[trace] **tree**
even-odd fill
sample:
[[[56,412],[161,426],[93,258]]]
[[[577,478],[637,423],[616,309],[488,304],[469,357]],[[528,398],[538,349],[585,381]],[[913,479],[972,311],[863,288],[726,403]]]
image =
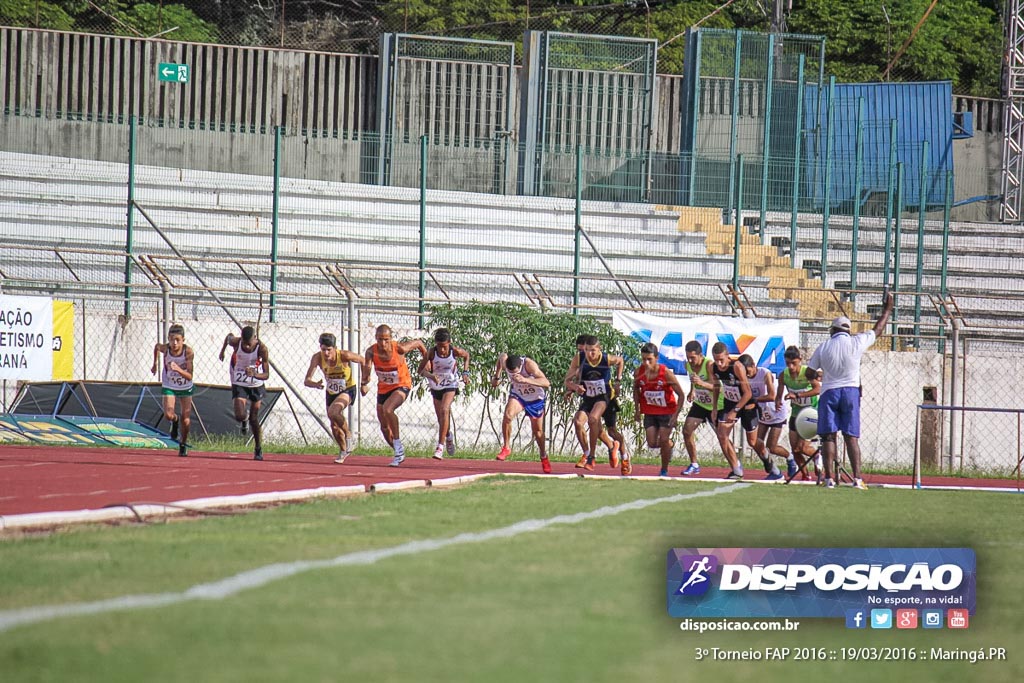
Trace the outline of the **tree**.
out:
[[[986,0],[960,0],[956,3],[939,3],[923,25],[906,51],[893,67],[892,80],[912,81],[951,80],[955,92],[980,96],[998,97],[1002,46],[1002,37],[999,18],[991,2]],[[826,35],[826,70],[840,81],[881,80],[887,64],[910,35],[930,4],[930,0],[891,0],[884,11],[878,0],[848,0],[841,4],[826,0],[806,0],[791,16],[788,25],[792,32]]]
[[[445,327],[451,332],[453,343],[467,350],[472,358],[472,377],[467,387],[466,396],[484,395],[491,401],[498,401],[508,387],[493,388],[490,382],[499,354],[505,352],[529,357],[536,361],[552,383],[548,403],[553,422],[550,437],[553,452],[558,452],[559,446],[571,432],[571,421],[576,409],[576,399],[563,400],[562,381],[576,348],[575,341],[579,334],[595,334],[607,352],[636,359],[637,342],[606,323],[589,316],[544,312],[520,304],[506,303],[474,303],[466,305],[445,305],[430,307],[429,328]],[[625,398],[631,396],[631,369],[626,369],[622,389]],[[625,422],[632,417],[631,402],[623,401],[624,411],[619,420]],[[492,420],[492,429],[495,421],[500,422],[500,411]],[[430,347],[432,341],[423,340]]]

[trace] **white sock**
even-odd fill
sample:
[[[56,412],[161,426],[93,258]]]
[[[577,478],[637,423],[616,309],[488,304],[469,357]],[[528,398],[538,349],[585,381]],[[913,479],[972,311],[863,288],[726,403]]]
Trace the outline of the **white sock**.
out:
[[[404,449],[400,439],[397,438],[393,440],[393,448],[396,455],[400,455],[404,454]]]

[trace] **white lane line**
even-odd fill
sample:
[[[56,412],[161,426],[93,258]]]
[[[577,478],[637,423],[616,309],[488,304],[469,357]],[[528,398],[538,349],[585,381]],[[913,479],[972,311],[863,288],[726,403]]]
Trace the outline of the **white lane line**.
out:
[[[353,552],[323,560],[310,560],[271,564],[208,583],[196,585],[181,592],[122,596],[89,603],[38,606],[0,611],[0,632],[19,626],[65,617],[104,613],[114,611],[158,607],[200,599],[207,600],[218,600],[311,570],[337,567],[370,565],[382,560],[398,556],[413,555],[460,545],[510,538],[556,525],[571,525],[667,503],[673,503],[737,491],[746,488],[747,484],[735,484],[705,491],[651,499],[640,499],[617,505],[604,507],[591,511],[540,519],[524,520],[505,527],[479,532],[469,532],[447,538],[412,541],[388,548]]]

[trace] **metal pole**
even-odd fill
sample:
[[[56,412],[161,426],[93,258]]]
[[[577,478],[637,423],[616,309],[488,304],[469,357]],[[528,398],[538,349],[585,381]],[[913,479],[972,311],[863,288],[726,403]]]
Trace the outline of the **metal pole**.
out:
[[[419,214],[419,276],[418,289],[419,293],[418,312],[418,327],[423,330],[424,324],[424,302],[426,294],[426,241],[427,219],[427,153],[428,135],[422,135],[420,139],[420,191]]]
[[[137,126],[137,120],[136,116],[130,116],[129,123],[128,170],[126,241],[126,253],[124,270],[125,296],[123,312],[126,319],[130,318],[131,310],[132,255],[133,251],[135,192],[136,142]]]
[[[165,341],[169,333],[169,328],[171,319],[170,288],[168,281],[161,278],[160,283],[162,298],[162,312],[163,334],[161,341]]]
[[[738,30],[735,34],[734,67],[731,108],[732,107],[729,150],[730,168],[728,205],[732,206],[735,200],[735,188],[734,184],[735,176],[736,151],[738,134],[737,130],[738,124],[740,93],[740,72],[742,37],[743,32]]]
[[[803,126],[804,84],[805,56],[800,54],[798,66],[797,100],[794,154],[794,163],[790,228],[790,266],[795,269],[797,265],[797,225],[799,205],[799,191],[801,179],[800,175],[801,165]]]
[[[897,150],[896,146],[897,134],[897,119],[890,119],[890,141],[888,175],[888,184],[885,231],[885,250],[883,272],[883,288],[890,286],[891,249],[893,213],[895,208],[894,196],[895,192],[895,176],[897,160]]]
[[[833,158],[832,160],[834,129],[835,77],[831,75],[829,79],[826,140],[824,179],[824,192],[823,217],[820,264],[821,278],[822,285],[826,284],[828,238],[831,204],[831,182]]]
[[[574,237],[573,293],[573,315],[579,315],[579,290],[581,259],[581,231],[582,227],[581,216],[582,172],[582,146],[577,143],[576,150],[575,179]]]
[[[861,196],[863,181],[863,135],[865,112],[865,97],[859,97],[857,118],[856,141],[854,208],[852,231],[852,247],[850,285],[850,295],[851,301],[856,301],[856,295],[858,275],[859,234],[861,206]]]
[[[356,310],[354,293],[351,288],[346,287],[345,291],[347,302],[348,344],[348,348],[351,352],[362,355],[359,345],[358,332],[356,321]],[[356,423],[357,409],[357,401],[352,401],[349,405],[347,411],[348,413],[347,418],[351,430]],[[356,442],[359,442],[358,432],[356,432]],[[360,393],[358,390],[355,395],[360,398]]]
[[[282,142],[282,126],[275,126],[273,170],[272,230],[270,292],[270,302],[269,321],[274,322],[276,318],[276,297],[278,270],[277,262],[279,245],[279,219],[280,197],[280,161]]]
[[[948,260],[950,221],[954,190],[954,178],[953,171],[948,171],[946,179],[946,190],[944,206],[943,221],[942,252],[940,282],[940,293],[944,298],[948,293],[947,285],[948,267]]]
[[[689,29],[688,38],[694,40],[694,53],[696,57],[692,66],[693,98],[691,113],[690,147],[688,151],[690,156],[689,163],[689,182],[687,186],[687,204],[694,205],[695,197],[697,149],[697,134],[699,119],[701,92],[700,91],[700,67],[702,56],[702,31]]]
[[[737,159],[737,187],[735,213],[733,270],[732,284],[734,288],[738,288],[741,240],[742,214],[742,204],[744,177],[744,155],[740,154]]]
[[[960,355],[959,321],[956,317],[951,320],[952,331],[951,346],[952,345],[950,379],[950,406],[955,407],[960,405],[957,393],[958,371]],[[956,411],[950,411],[950,421],[949,432],[950,436],[948,453],[947,472],[952,472],[954,455],[956,451],[957,437]]]
[[[924,140],[922,144],[921,164],[919,186],[918,224],[917,237],[917,258],[915,274],[915,294],[914,317],[915,348],[920,348],[920,339],[921,297],[923,274],[925,228],[925,212],[927,204],[928,154],[929,148],[928,140]]]
[[[903,194],[904,166],[900,161],[896,166],[896,201],[897,209],[894,222],[895,240],[893,263],[893,278],[892,289],[894,296],[894,308],[891,318],[892,334],[891,349],[895,352],[897,345],[898,294],[900,283],[901,237],[902,228],[901,221],[902,216]]]
[[[769,171],[771,152],[770,144],[771,133],[775,41],[775,34],[769,34],[768,39],[767,74],[765,92],[765,107],[763,137],[761,190],[759,224],[762,245],[767,244],[766,215]]]

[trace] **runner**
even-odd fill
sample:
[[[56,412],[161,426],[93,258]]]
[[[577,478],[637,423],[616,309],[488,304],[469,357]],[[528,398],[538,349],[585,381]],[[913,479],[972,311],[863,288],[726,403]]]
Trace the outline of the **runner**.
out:
[[[574,425],[577,438],[583,450],[583,456],[576,466],[594,470],[594,455],[598,438],[603,429],[602,422],[611,402],[611,397],[621,382],[624,365],[623,357],[604,353],[596,336],[590,335],[584,337],[584,351],[573,360],[579,362],[575,373],[571,364],[565,387],[582,397],[574,419]],[[614,442],[610,453],[610,465],[614,468],[619,467],[618,442]],[[611,374],[613,367],[616,373],[616,381],[611,382]]]
[[[269,377],[269,353],[266,345],[257,338],[255,328],[246,325],[241,331],[241,336],[237,337],[230,333],[226,336],[218,358],[223,361],[226,349],[229,345],[234,349],[230,361],[231,382],[234,417],[243,426],[248,419],[248,426],[254,439],[254,460],[262,461],[262,432],[258,418],[262,400],[266,392],[264,384]]]
[[[772,384],[772,374],[766,367],[758,367],[750,354],[743,354],[737,360],[745,369],[751,392],[751,398],[741,412],[741,418],[748,444],[762,461],[766,474],[765,480],[779,480],[783,476],[767,452],[764,439],[759,437],[761,433],[761,406],[774,405],[774,395]]]
[[[687,360],[685,368],[691,384],[688,399],[691,403],[684,425],[683,436],[690,463],[681,474],[685,476],[700,474],[700,467],[698,463],[695,432],[702,423],[706,423],[717,432],[716,426],[712,419],[714,409],[721,410],[724,405],[724,397],[719,396],[715,402],[715,390],[718,384],[713,372],[714,362],[705,356],[700,342],[692,340],[685,345],[684,349]],[[667,470],[661,476],[668,476]]]
[[[746,369],[739,361],[732,360],[724,343],[718,342],[712,347],[713,371],[717,383],[713,391],[713,401],[712,420],[715,424],[720,447],[731,469],[726,478],[732,480],[743,479],[743,469],[731,440],[731,434],[736,420],[741,417],[755,422],[743,423],[744,430],[748,432],[756,426],[756,413],[744,414],[740,412],[750,400],[751,396]],[[724,399],[722,407],[718,407],[719,397]]]
[[[455,397],[459,394],[459,386],[460,376],[464,383],[469,383],[469,374],[470,353],[452,344],[450,332],[443,327],[434,332],[434,345],[424,356],[419,368],[419,374],[427,379],[439,428],[437,445],[432,458],[442,460],[446,450],[450,457],[456,453],[456,445],[454,437],[450,429],[451,407]],[[459,372],[459,359],[463,360],[462,370]]]
[[[627,466],[628,454],[625,441],[616,427],[617,413],[619,408],[617,395],[614,394],[604,415],[605,426],[598,437],[608,450],[610,464],[616,461],[618,457],[613,457],[613,452],[622,456],[624,470]],[[577,382],[579,377],[579,368],[585,357],[584,348],[586,340],[594,335],[581,334],[576,337],[576,346],[577,352],[573,357],[564,381],[565,386],[567,387],[569,382]],[[587,452],[588,446],[585,440],[580,442],[584,454],[577,463],[576,467],[580,468],[585,467],[588,459]],[[567,402],[577,393],[572,390],[566,387],[563,396],[563,400]],[[613,432],[617,435],[614,439],[608,435]]]
[[[387,325],[379,325],[375,333],[376,343],[366,350],[364,365],[367,374],[363,376],[361,383],[361,394],[366,395],[370,381],[369,368],[373,368],[377,377],[377,415],[382,434],[389,446],[393,448],[394,455],[390,467],[399,467],[405,458],[405,451],[400,439],[399,421],[396,411],[404,403],[412,388],[411,376],[404,356],[415,349],[425,356],[428,351],[422,341],[416,339],[400,343],[393,341],[391,328]]]
[[[672,432],[676,428],[679,414],[683,406],[683,391],[677,377],[668,367],[658,362],[659,357],[658,348],[655,344],[648,342],[640,348],[642,364],[636,370],[634,380],[634,403],[636,407],[636,419],[643,424],[649,449],[660,449],[662,476],[667,476],[674,444],[671,439]],[[629,473],[623,470],[624,475]]]
[[[795,346],[789,346],[784,353],[786,367],[779,375],[779,384],[776,395],[776,407],[781,408],[783,400],[787,401],[791,407],[791,415],[789,419],[789,442],[793,461],[787,472],[787,477],[790,481],[798,471],[802,471],[804,481],[810,478],[805,468],[807,460],[814,457],[815,469],[819,484],[823,482],[823,467],[820,461],[820,453],[811,442],[802,438],[796,428],[796,418],[805,407],[817,407],[821,384],[818,373],[812,369],[802,365],[802,357],[800,349]]]
[[[350,363],[358,363],[362,369],[363,358],[356,353],[338,349],[335,335],[325,331],[319,338],[320,350],[312,355],[305,378],[304,385],[311,388],[324,389],[328,416],[332,435],[339,448],[339,456],[333,461],[341,465],[351,452],[351,431],[345,416],[345,410],[355,401],[356,391],[356,381],[351,369]],[[313,380],[318,368],[322,375],[322,379]]]
[[[162,406],[165,418],[170,422],[170,437],[179,443],[179,457],[186,457],[188,453],[188,441],[191,420],[193,387],[193,368],[194,354],[192,349],[184,343],[184,327],[179,324],[172,324],[168,330],[167,342],[154,344],[152,374],[156,374],[160,354],[163,354],[161,381]],[[175,403],[180,398],[181,405],[181,418],[176,414]]]
[[[521,412],[525,412],[530,421],[533,437],[538,446],[543,473],[551,473],[551,465],[546,453],[546,449],[543,420],[546,403],[546,391],[550,386],[550,382],[535,362],[529,358],[501,353],[498,358],[492,379],[492,386],[497,387],[503,370],[511,386],[502,421],[502,447],[497,455],[496,459],[503,462],[511,453],[510,445],[512,421]]]

